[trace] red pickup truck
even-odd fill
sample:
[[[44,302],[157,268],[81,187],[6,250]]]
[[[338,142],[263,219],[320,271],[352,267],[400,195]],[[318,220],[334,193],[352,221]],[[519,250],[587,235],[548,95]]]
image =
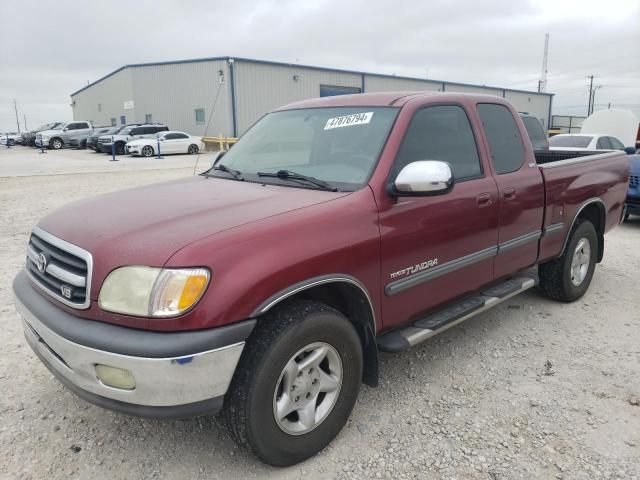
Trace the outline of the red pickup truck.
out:
[[[519,114],[502,98],[479,95],[405,92],[343,96],[298,102],[266,115],[204,173],[197,176],[81,200],[48,215],[33,229],[27,249],[26,267],[14,280],[15,303],[29,344],[46,366],[77,395],[103,407],[136,415],[177,418],[221,411],[232,437],[267,463],[281,466],[303,461],[327,445],[343,427],[354,405],[361,384],[377,385],[379,350],[398,353],[537,285],[545,296],[567,302],[580,298],[589,286],[597,262],[603,258],[605,233],[622,220],[629,168],[625,153],[534,152]]]

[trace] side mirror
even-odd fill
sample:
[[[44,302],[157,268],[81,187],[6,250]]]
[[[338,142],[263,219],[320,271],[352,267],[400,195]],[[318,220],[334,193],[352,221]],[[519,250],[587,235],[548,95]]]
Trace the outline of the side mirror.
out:
[[[635,155],[636,153],[636,148],[632,146],[629,146],[624,148],[624,152],[628,155]]]
[[[422,161],[417,161],[407,164],[398,174],[392,184],[389,185],[389,194],[400,197],[407,196],[426,196],[443,194],[451,191],[454,185],[454,178],[450,166],[447,162],[432,160],[426,160]]]
[[[212,163],[212,168],[216,166],[217,164],[222,158],[225,155],[226,151],[222,150],[217,152]]]

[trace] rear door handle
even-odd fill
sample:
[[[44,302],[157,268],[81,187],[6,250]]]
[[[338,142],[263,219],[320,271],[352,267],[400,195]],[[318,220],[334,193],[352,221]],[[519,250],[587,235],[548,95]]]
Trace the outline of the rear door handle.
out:
[[[491,205],[492,203],[492,198],[490,193],[482,193],[476,197],[477,203],[480,208],[487,207]]]
[[[503,198],[506,200],[510,200],[516,197],[516,189],[511,187],[507,187],[503,189]]]

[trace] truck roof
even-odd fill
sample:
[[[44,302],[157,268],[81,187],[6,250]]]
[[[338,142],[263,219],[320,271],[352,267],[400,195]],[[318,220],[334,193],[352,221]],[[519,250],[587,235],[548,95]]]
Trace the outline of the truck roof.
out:
[[[382,92],[333,96],[329,97],[315,98],[291,103],[275,110],[286,110],[306,108],[336,107],[357,106],[401,106],[413,99],[427,97],[438,98],[445,98],[449,101],[468,101],[471,96],[477,100],[493,101],[497,98],[501,99],[502,97],[483,94],[452,92],[424,91],[401,91],[397,92]]]

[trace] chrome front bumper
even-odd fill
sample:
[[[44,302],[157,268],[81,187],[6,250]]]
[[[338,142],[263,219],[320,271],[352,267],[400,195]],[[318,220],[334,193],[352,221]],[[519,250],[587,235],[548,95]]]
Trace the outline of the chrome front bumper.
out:
[[[16,309],[22,317],[25,337],[33,350],[52,372],[77,392],[81,391],[126,404],[153,407],[172,407],[197,403],[223,396],[227,390],[244,347],[244,341],[212,350],[172,358],[147,358],[123,355],[95,349],[75,343],[57,334],[35,317],[16,295],[15,300]],[[135,378],[135,389],[127,390],[107,386],[98,379],[95,364],[100,364],[128,370]],[[112,407],[107,403],[106,408],[125,411],[128,409]],[[86,398],[95,403],[105,403]]]

